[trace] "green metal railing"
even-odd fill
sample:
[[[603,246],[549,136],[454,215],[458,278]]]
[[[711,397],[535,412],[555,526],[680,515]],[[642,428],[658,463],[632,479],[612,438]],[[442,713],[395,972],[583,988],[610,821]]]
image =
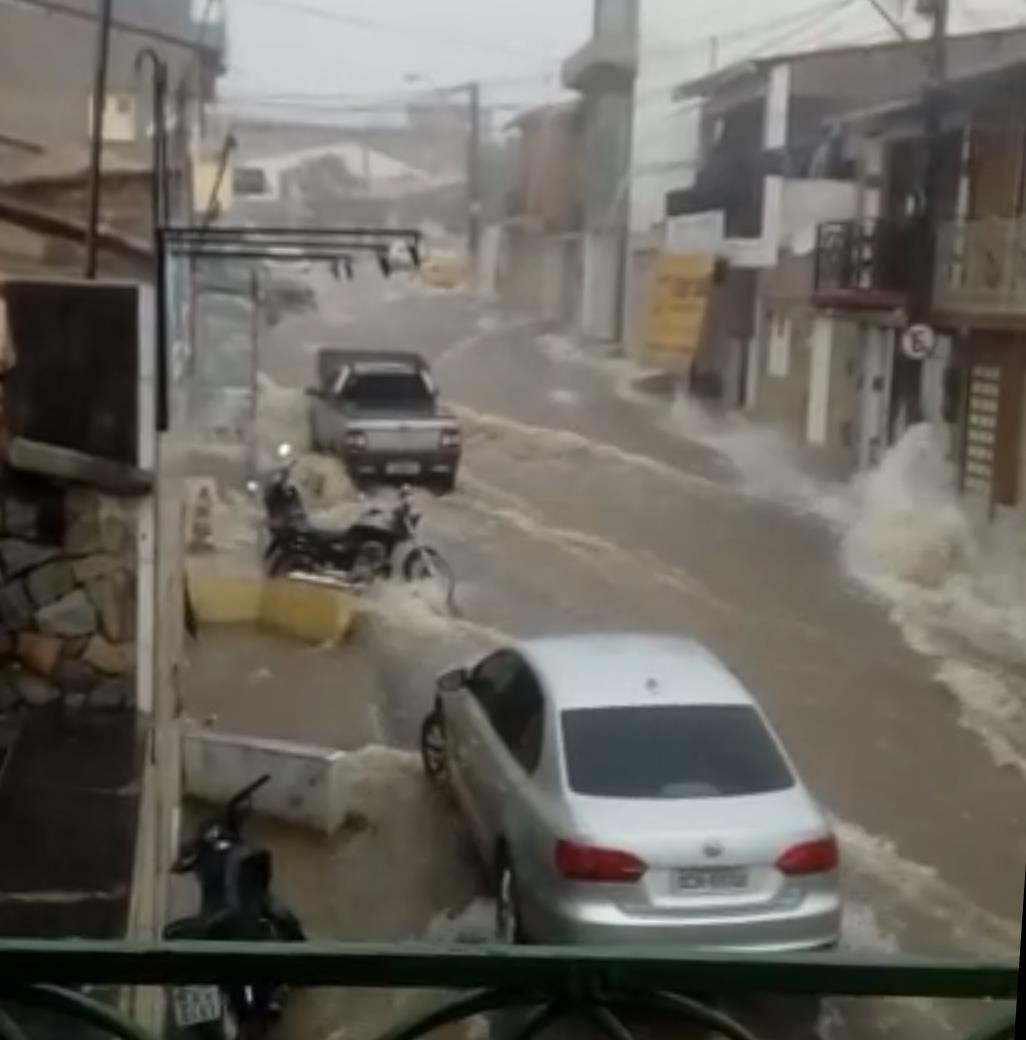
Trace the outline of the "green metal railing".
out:
[[[430,945],[424,944],[265,944],[0,941],[0,1040],[26,1040],[14,1017],[19,1006],[61,1013],[126,1040],[151,1040],[144,1031],[110,1007],[77,991],[76,987],[254,983],[273,983],[293,986],[463,991],[463,995],[392,1031],[388,1040],[416,1040],[440,1027],[486,1013],[522,1009],[528,1012],[516,1030],[516,1040],[528,1040],[564,1017],[581,1016],[611,1040],[631,1040],[623,1016],[645,1011],[669,1012],[730,1040],[753,1040],[747,1027],[694,995],[778,995],[816,997],[904,997],[1015,1002],[1019,970],[1014,963],[899,958],[873,959],[842,954],[777,956],[697,955],[673,950]],[[1010,1040],[1014,1035],[1015,1003],[998,1010],[971,1040]]]

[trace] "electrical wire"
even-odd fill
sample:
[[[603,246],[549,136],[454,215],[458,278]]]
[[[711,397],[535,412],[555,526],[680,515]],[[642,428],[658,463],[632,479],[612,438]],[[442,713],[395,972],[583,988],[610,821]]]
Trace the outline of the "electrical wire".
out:
[[[535,52],[490,41],[476,40],[438,33],[421,26],[406,26],[323,8],[297,0],[244,0],[247,2],[270,8],[275,8],[367,31],[390,33],[420,39],[434,39],[452,46],[520,56],[529,55],[539,59],[543,57]]]

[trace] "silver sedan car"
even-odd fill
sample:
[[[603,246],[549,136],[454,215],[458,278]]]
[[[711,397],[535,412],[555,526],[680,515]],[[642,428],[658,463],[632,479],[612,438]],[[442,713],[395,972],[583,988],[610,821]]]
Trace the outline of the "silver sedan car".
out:
[[[496,886],[497,934],[506,941],[597,944],[676,944],[701,949],[753,952],[801,951],[833,947],[839,939],[841,909],[837,844],[826,816],[803,785],[762,711],[732,672],[701,644],[678,638],[606,634],[536,640],[492,653],[469,669],[457,669],[440,676],[435,707],[422,727],[422,750],[427,774],[452,789]]]

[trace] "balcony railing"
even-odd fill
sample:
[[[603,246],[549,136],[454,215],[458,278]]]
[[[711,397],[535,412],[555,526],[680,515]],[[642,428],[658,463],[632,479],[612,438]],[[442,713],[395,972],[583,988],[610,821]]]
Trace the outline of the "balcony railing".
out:
[[[906,295],[914,283],[915,229],[909,222],[882,220],[851,220],[820,224],[817,229],[814,280],[815,301],[823,305],[861,309],[896,309],[904,305]]]
[[[990,313],[1004,315],[1026,314],[1026,217],[1006,219],[993,219],[943,224],[938,228],[933,301],[934,310],[951,313]]]
[[[672,950],[576,948],[339,944],[235,944],[191,943],[153,944],[0,940],[0,1039],[24,1040],[16,1021],[19,1008],[47,1009],[127,1040],[149,1040],[145,1031],[110,1007],[79,991],[82,986],[153,986],[270,983],[302,987],[344,987],[462,991],[462,996],[446,998],[415,1020],[390,1030],[389,1040],[415,1040],[453,1023],[492,1013],[523,1012],[512,1036],[524,1040],[567,1018],[584,1019],[610,1040],[632,1040],[630,1022],[651,1012],[732,1040],[752,1040],[753,1033],[725,1012],[702,1002],[696,995],[714,993],[723,998],[759,995],[935,998],[986,1001],[971,1040],[1012,1040],[1018,975],[1015,963],[972,963],[894,958],[879,960],[836,954],[767,957],[687,954]]]

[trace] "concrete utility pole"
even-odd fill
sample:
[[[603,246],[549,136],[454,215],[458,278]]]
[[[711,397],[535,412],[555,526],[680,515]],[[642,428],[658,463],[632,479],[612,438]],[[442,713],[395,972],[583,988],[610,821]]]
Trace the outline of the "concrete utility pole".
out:
[[[933,18],[927,57],[927,78],[923,93],[924,123],[926,150],[923,186],[922,238],[917,283],[912,301],[912,321],[923,321],[928,316],[931,302],[933,273],[936,260],[937,223],[940,209],[944,151],[943,131],[944,95],[948,72],[947,33],[949,14],[949,0],[919,0],[916,10]]]
[[[97,44],[92,102],[89,179],[85,272],[86,278],[95,278],[97,269],[97,234],[99,221],[102,175],[102,157],[112,13],[112,0],[102,0],[97,35]]]
[[[248,448],[248,477],[255,480],[258,475],[259,461],[258,438],[259,396],[260,347],[261,302],[260,283],[257,268],[253,266],[250,272],[251,326],[251,355]]]
[[[937,258],[937,220],[940,212],[941,180],[944,162],[944,90],[948,76],[948,20],[950,0],[920,0],[920,6],[926,8],[933,21],[929,45],[928,70],[923,98],[926,120],[926,168],[923,180],[923,221],[925,228],[926,253],[923,257],[927,283],[931,282],[933,267]],[[924,290],[924,310],[928,308],[931,285],[927,284]]]
[[[471,288],[476,288],[479,280],[479,268],[481,245],[481,233],[482,213],[480,156],[481,140],[481,92],[479,83],[474,82],[467,85],[469,112],[468,148],[467,163],[467,229],[468,265]]]
[[[408,83],[425,82],[432,86],[435,93],[441,96],[466,92],[468,100],[468,129],[466,162],[467,194],[467,246],[468,272],[472,287],[476,287],[478,280],[483,210],[481,174],[481,151],[482,121],[481,86],[477,81],[450,87],[438,86],[428,77],[420,73],[408,73],[404,78]]]
[[[937,224],[940,213],[944,151],[943,122],[947,76],[947,36],[949,0],[917,0],[916,12],[933,20],[925,58],[927,75],[922,94],[925,151],[922,185],[922,205],[913,236],[915,247],[907,319],[910,324],[928,324],[931,312],[935,266],[937,262]],[[896,359],[894,377],[895,400],[903,402],[906,421],[910,424],[920,421],[923,413],[921,363],[899,355]]]

